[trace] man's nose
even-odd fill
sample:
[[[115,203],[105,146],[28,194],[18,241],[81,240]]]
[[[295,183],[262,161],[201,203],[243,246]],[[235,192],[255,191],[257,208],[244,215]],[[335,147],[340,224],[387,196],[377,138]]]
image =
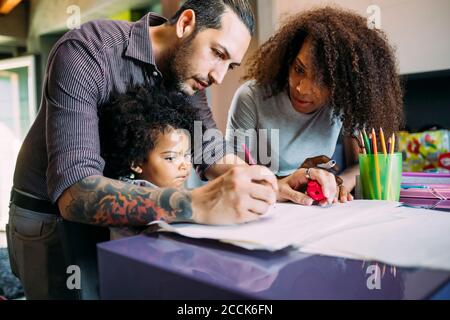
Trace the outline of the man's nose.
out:
[[[219,63],[221,64],[216,65],[214,69],[211,71],[210,76],[215,84],[221,84],[228,70],[228,64],[223,63]]]

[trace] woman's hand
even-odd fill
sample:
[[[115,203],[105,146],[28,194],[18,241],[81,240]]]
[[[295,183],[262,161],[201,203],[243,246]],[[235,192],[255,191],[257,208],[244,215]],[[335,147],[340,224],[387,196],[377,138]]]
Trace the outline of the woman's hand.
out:
[[[303,193],[298,191],[300,187],[307,184],[308,180],[305,168],[300,168],[290,175],[284,178],[278,180],[278,200],[281,201],[293,201],[292,202],[308,206],[313,204],[313,199]],[[334,175],[324,170],[316,168],[310,168],[310,178],[317,181],[321,186],[325,199],[319,202],[319,205],[324,206],[335,202],[337,193],[338,192],[335,177]]]
[[[334,199],[333,203],[341,202],[344,203],[348,201],[352,201],[353,197],[350,192],[354,188],[355,184],[355,176],[359,171],[358,165],[353,165],[348,168],[339,176],[336,175],[335,177],[337,188],[336,198]],[[324,155],[308,158],[302,164],[301,168],[313,168],[321,164],[329,162],[332,159]],[[339,172],[339,167],[336,165],[330,169],[331,173],[336,174]],[[356,153],[348,156],[349,158],[352,156],[357,159],[359,148],[357,144],[355,148]],[[350,139],[348,143],[352,144],[355,142],[354,139]]]
[[[354,199],[350,192],[348,188],[342,184],[341,185],[337,187],[338,193],[337,192],[337,197],[334,202],[336,203],[337,202],[346,203],[347,201],[351,201]]]

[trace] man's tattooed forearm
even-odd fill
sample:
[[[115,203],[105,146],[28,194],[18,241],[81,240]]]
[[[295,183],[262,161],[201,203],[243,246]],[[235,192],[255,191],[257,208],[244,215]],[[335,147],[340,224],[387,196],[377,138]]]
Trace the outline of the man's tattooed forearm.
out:
[[[70,200],[65,203],[64,208],[64,216],[69,218],[75,221],[106,226],[124,226],[122,225],[134,226],[145,225],[154,220],[163,220],[167,222],[182,221],[192,221],[192,214],[191,197],[189,191],[172,188],[151,189],[134,185],[100,176],[91,176],[84,179],[69,188]]]

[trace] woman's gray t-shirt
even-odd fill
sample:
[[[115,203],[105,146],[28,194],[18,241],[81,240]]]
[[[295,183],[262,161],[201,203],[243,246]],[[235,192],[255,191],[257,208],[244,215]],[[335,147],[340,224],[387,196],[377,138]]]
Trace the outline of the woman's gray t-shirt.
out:
[[[239,155],[243,156],[242,143],[245,142],[253,157],[259,164],[268,166],[277,176],[285,176],[294,172],[303,162],[307,158],[322,155],[332,157],[343,123],[338,119],[332,120],[332,111],[329,106],[325,106],[310,114],[303,114],[296,111],[293,107],[287,93],[285,91],[267,99],[265,97],[265,91],[253,81],[248,81],[241,86],[235,94],[229,111],[226,138],[229,145],[234,143]]]

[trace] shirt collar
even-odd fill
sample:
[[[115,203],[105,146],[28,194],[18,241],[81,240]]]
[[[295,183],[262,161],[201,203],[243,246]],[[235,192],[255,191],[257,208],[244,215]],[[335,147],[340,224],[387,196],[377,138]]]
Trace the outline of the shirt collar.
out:
[[[155,59],[153,54],[151,41],[149,31],[149,26],[155,26],[160,25],[168,21],[167,19],[155,13],[150,12],[144,16],[138,21],[134,23],[131,28],[130,36],[127,48],[125,52],[125,56],[133,58],[141,61],[145,63],[155,65]]]

